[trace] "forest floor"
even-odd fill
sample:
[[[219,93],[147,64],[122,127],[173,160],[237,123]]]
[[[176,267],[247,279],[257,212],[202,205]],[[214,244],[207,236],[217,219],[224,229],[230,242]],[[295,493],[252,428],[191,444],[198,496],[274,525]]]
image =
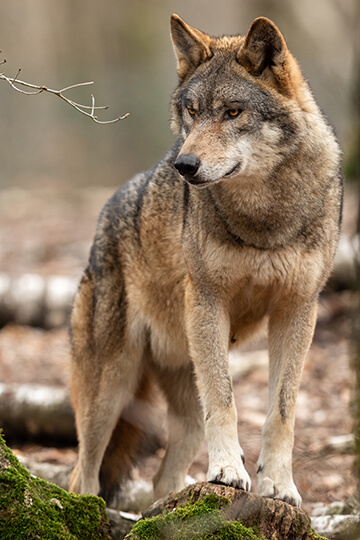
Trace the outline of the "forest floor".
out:
[[[303,507],[310,512],[314,503],[348,499],[353,494],[352,453],[337,450],[332,438],[349,435],[353,429],[351,407],[354,379],[351,361],[351,321],[352,297],[349,291],[336,292],[328,290],[321,297],[318,323],[313,344],[305,364],[297,405],[294,458],[294,478],[303,499]],[[86,261],[95,229],[97,214],[112,191],[98,189],[59,197],[56,192],[40,190],[31,194],[21,190],[9,190],[0,197],[0,251],[1,271],[13,275],[32,273],[43,275],[66,275],[79,278]],[[30,383],[63,386],[68,385],[68,337],[66,328],[46,330],[9,324],[0,330],[0,381],[7,383]],[[247,469],[256,488],[256,461],[261,447],[261,427],[266,417],[268,372],[266,367],[255,367],[234,382],[235,397],[238,410],[238,425],[240,441],[244,449]],[[76,448],[52,448],[31,443],[16,443],[17,452],[37,460],[69,465],[76,464]],[[198,480],[206,480],[207,452],[204,443],[188,473]],[[148,459],[145,464],[135,471],[135,476],[150,480],[159,465],[164,450],[160,449],[155,456]],[[351,229],[355,220],[352,200],[348,201],[345,229]],[[266,348],[266,341],[262,340],[257,344],[250,346],[253,350]]]

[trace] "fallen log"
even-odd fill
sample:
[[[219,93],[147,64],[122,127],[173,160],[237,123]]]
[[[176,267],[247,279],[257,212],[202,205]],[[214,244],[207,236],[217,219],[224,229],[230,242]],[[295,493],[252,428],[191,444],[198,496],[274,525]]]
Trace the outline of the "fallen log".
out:
[[[13,277],[2,273],[0,276],[0,326],[13,322],[19,324],[42,327],[43,328],[55,328],[67,325],[73,300],[78,284],[78,279],[64,276],[53,276],[45,277],[35,274],[27,274],[17,277]]]
[[[43,439],[75,445],[77,441],[74,416],[67,389],[62,387],[53,387],[38,385],[0,384],[0,425],[4,430],[9,440],[35,439]]]
[[[302,510],[282,501],[266,498],[227,486],[210,484],[205,482],[199,482],[189,486],[178,493],[171,493],[166,497],[154,503],[148,510],[143,513],[143,519],[138,521],[126,538],[130,540],[145,540],[150,529],[154,532],[152,538],[200,538],[204,537],[224,538],[219,534],[226,532],[229,538],[240,538],[245,537],[284,540],[313,540],[320,537],[312,530],[309,516]]]

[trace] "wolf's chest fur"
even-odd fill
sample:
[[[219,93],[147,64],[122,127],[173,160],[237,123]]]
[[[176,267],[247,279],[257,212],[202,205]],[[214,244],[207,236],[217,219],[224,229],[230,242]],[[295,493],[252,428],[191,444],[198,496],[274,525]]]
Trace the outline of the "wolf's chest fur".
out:
[[[172,366],[190,362],[184,317],[186,285],[193,278],[200,283],[209,298],[214,295],[228,313],[230,323],[228,340],[230,344],[238,344],[250,338],[263,323],[272,302],[281,294],[311,295],[320,285],[322,278],[322,255],[313,250],[299,233],[299,216],[295,216],[289,227],[288,216],[276,220],[276,230],[272,231],[266,221],[267,214],[266,201],[256,209],[245,206],[251,215],[239,217],[236,205],[230,203],[228,208],[224,208],[222,200],[217,199],[217,190],[210,191],[189,187],[180,180],[172,164],[173,151],[152,171],[143,175],[140,182],[136,179],[121,190],[120,204],[116,206],[117,197],[108,205],[121,219],[113,233],[120,243],[116,248],[122,255],[122,271],[137,323],[147,328],[155,360]],[[115,225],[105,212],[100,225],[101,230]],[[260,224],[251,237],[253,222]]]

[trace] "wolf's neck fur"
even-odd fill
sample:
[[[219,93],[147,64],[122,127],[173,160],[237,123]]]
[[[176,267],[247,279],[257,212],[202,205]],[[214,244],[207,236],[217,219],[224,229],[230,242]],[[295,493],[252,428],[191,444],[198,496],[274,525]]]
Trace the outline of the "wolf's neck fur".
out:
[[[229,180],[225,180],[209,188],[215,205],[218,212],[226,223],[227,230],[236,238],[240,239],[246,244],[265,249],[275,249],[295,241],[323,212],[324,200],[334,178],[338,176],[339,160],[339,152],[335,138],[326,122],[315,130],[311,129],[296,150],[275,169],[262,178],[256,177],[239,177]],[[324,172],[319,177],[319,170]],[[313,171],[317,171],[316,178]]]

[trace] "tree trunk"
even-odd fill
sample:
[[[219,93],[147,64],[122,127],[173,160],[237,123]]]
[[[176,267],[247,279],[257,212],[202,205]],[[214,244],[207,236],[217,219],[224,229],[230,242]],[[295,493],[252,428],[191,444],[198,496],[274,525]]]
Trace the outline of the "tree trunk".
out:
[[[190,525],[203,534],[212,534],[215,539],[222,528],[231,528],[231,523],[241,523],[244,527],[251,530],[255,538],[277,538],[277,540],[313,540],[316,536],[311,529],[309,516],[301,509],[290,505],[282,501],[266,498],[227,486],[200,482],[187,487],[177,494],[172,493],[167,497],[158,501],[143,514],[143,518],[151,518],[157,516],[164,521],[164,528],[167,532],[167,536],[159,536],[159,538],[175,538],[177,533],[181,536],[180,531],[189,524],[184,523],[184,509],[177,520],[172,520],[172,524],[166,523],[166,517],[161,514],[167,512],[176,518],[176,508],[189,503],[196,506],[196,503],[209,500],[214,501],[218,500],[217,508],[213,512],[213,516],[200,510],[200,506],[195,510],[194,515],[190,517]],[[143,524],[140,520],[128,537],[142,539],[141,531]],[[198,515],[198,523],[194,522]],[[217,515],[219,509],[221,516]],[[183,536],[189,538],[196,536]],[[192,507],[188,507],[190,512]]]
[[[356,497],[358,505],[360,505],[360,254],[357,252],[356,261],[356,277],[355,292],[356,296],[355,300],[354,319],[354,366],[356,383],[355,384],[354,406],[355,412],[354,432],[355,448],[355,457],[354,470],[357,480],[357,486]],[[355,150],[355,173],[359,191],[360,193],[360,62],[359,58],[360,50],[360,36],[358,31],[356,32],[357,40],[355,44],[355,55],[356,63],[354,71],[355,75],[353,91],[354,130]],[[358,524],[355,531],[348,536],[348,540],[360,538],[360,524]],[[360,198],[359,198],[358,221],[357,227],[358,235],[360,232]],[[357,16],[356,18],[358,25],[360,21],[360,6],[358,3],[357,8]]]

